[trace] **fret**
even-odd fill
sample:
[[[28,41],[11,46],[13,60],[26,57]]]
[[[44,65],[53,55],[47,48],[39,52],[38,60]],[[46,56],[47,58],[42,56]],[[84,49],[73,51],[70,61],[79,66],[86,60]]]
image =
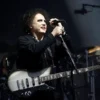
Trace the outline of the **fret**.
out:
[[[44,77],[41,77],[41,82],[43,82],[44,81]]]
[[[45,81],[49,79],[48,78],[46,75],[44,78]]]
[[[73,70],[73,74],[76,74],[76,70]],[[79,70],[78,69],[78,71],[79,71]]]
[[[49,80],[49,76],[43,76],[45,77],[45,81],[48,81]]]
[[[64,71],[66,72],[62,72],[54,74],[53,74],[46,76],[40,78],[40,81],[43,81],[41,82],[51,80],[59,78],[65,77],[69,78],[71,75],[71,71]],[[91,71],[96,69],[100,69],[100,65],[95,65],[97,66],[86,67],[88,68],[82,68],[78,69],[78,72],[81,73]],[[73,70],[72,74],[73,72],[73,74],[77,74],[76,70]]]
[[[58,73],[57,72],[57,77],[60,78],[60,74]]]
[[[80,73],[84,72],[80,69],[77,71]]]
[[[54,79],[53,76],[54,75],[50,75],[50,80]]]
[[[43,82],[43,77],[41,77],[39,78],[40,82]]]
[[[69,76],[71,75],[71,71],[68,71],[66,72],[68,77]]]
[[[39,77],[39,81],[42,82],[43,82],[43,77]]]
[[[85,68],[86,73],[88,70],[88,68]]]
[[[79,73],[83,73],[85,71],[85,67],[84,69],[82,68],[78,70]]]
[[[46,81],[47,77],[45,76],[43,79],[43,81]]]
[[[66,72],[63,72],[63,77],[67,76]]]
[[[48,76],[48,80],[56,79],[57,78],[55,74],[52,74]]]
[[[56,79],[57,79],[57,78],[56,74],[53,74],[53,78]]]
[[[83,71],[86,72],[88,71],[88,68],[84,68]]]
[[[39,77],[39,81],[41,84],[42,81],[41,77]]]
[[[66,72],[62,72],[60,73],[54,74],[54,79],[60,78],[68,75],[67,74]]]
[[[62,72],[60,73],[60,77],[63,77]]]
[[[47,78],[47,80],[50,80],[50,74]]]

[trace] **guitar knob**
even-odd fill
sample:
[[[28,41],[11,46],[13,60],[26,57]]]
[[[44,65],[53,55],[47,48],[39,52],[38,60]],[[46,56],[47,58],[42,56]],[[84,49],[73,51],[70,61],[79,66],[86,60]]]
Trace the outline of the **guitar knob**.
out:
[[[25,94],[25,96],[30,96],[32,94],[31,91],[26,91]]]

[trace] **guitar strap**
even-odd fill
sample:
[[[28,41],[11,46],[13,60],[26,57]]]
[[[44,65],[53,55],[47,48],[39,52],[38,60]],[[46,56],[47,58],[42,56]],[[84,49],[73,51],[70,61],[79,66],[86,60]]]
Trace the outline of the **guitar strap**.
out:
[[[55,68],[56,67],[54,63],[54,58],[51,50],[49,46],[47,49],[47,50],[51,58],[52,63],[52,67]]]

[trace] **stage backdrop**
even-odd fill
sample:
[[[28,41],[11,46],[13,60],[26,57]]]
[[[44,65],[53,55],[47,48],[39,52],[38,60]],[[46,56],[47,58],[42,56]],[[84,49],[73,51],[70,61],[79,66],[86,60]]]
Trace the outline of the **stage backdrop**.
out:
[[[93,46],[100,45],[100,0],[65,0],[66,8],[68,10],[68,14],[70,17],[70,32],[71,30],[70,34],[72,37],[73,44],[76,48],[75,49],[85,48],[85,47],[87,48],[88,46],[88,48]]]

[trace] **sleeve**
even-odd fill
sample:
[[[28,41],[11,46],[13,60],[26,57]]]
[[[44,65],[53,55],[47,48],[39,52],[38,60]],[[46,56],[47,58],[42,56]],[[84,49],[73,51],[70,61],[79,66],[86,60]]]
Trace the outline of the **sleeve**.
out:
[[[42,51],[43,50],[44,50],[49,46],[55,42],[55,37],[51,34],[47,35],[42,41],[37,42],[36,43],[33,39],[25,37],[21,37],[18,39],[18,43],[19,49],[20,51],[22,49],[27,50],[33,53],[38,53]]]

